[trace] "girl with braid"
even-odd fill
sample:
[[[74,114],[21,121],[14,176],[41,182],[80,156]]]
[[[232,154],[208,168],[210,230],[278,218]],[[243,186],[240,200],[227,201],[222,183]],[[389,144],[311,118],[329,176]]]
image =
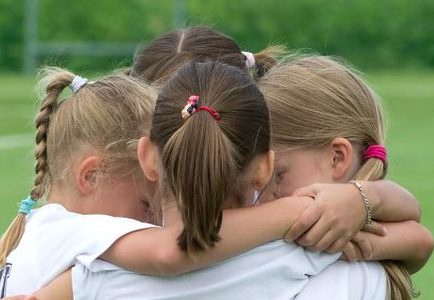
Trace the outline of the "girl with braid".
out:
[[[262,95],[246,74],[235,68],[216,63],[190,63],[178,71],[163,87],[157,101],[149,140],[143,137],[139,143],[138,157],[144,172],[149,180],[158,182],[164,211],[168,222],[183,219],[184,228],[178,239],[178,245],[188,253],[198,253],[217,242],[221,207],[245,205],[245,200],[251,198],[255,190],[262,190],[271,177],[270,156],[272,156],[268,110]],[[140,275],[120,269],[104,267],[97,271],[93,271],[79,263],[71,271],[64,274],[36,294],[38,300],[53,299],[179,299],[295,299],[320,271],[335,262],[339,255],[308,251],[294,243],[284,244],[281,240],[263,245],[234,258],[204,269],[169,278]],[[362,299],[384,299],[385,282],[382,270],[378,267],[367,285],[363,281],[368,296]],[[360,227],[367,221],[366,208],[360,198],[352,198],[347,208],[341,207]],[[370,191],[374,183],[362,182],[364,191],[368,195],[373,217],[377,217],[384,207]],[[398,207],[394,212],[396,218],[400,213],[403,218],[411,218],[412,205],[404,204],[410,209],[404,212]],[[291,202],[297,214],[300,203],[313,202],[307,196]],[[333,185],[336,189],[344,186],[360,196],[360,191],[352,184]],[[405,203],[409,198],[396,193],[394,201]],[[315,202],[328,203],[332,198],[324,201],[321,196],[315,194]],[[414,236],[412,241],[424,246],[420,236]],[[316,288],[333,288],[333,283],[329,282]],[[260,198],[269,199],[266,190]],[[335,299],[316,295],[316,299]],[[265,219],[273,219],[273,215],[263,215]],[[394,258],[403,259],[402,253]],[[352,300],[359,298],[347,297]],[[328,193],[321,187],[322,192]]]
[[[41,84],[45,91],[36,120],[36,180],[29,198],[23,201],[17,216],[0,241],[1,287],[1,297],[18,294],[32,293],[78,262],[94,271],[108,264],[95,258],[100,258],[127,269],[143,274],[166,275],[182,273],[211,264],[262,244],[282,237],[308,203],[293,204],[291,199],[282,199],[272,203],[251,208],[228,210],[221,214],[222,203],[216,203],[212,216],[215,223],[210,230],[203,231],[202,226],[195,226],[194,235],[185,234],[178,238],[185,227],[189,229],[194,220],[185,218],[170,222],[165,218],[165,228],[142,222],[154,219],[149,208],[157,200],[156,183],[146,178],[140,167],[137,152],[137,140],[149,136],[151,116],[156,97],[154,90],[146,84],[126,75],[114,75],[92,82],[66,71],[47,68]],[[270,174],[272,161],[270,156],[259,173]],[[257,181],[247,184],[255,185],[260,192],[266,182],[261,175]],[[353,198],[358,194],[343,187],[345,191],[338,197]],[[60,95],[69,86],[73,93],[66,98],[61,100]],[[47,201],[40,209],[31,210],[37,200]],[[203,213],[210,209],[204,205]],[[274,218],[262,218],[265,214]]]

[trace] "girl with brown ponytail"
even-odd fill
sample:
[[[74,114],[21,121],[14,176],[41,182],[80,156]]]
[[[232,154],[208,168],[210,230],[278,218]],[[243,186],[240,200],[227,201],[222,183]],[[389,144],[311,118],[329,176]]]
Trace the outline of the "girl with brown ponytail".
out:
[[[254,148],[261,155],[268,153],[269,137],[268,116],[266,107],[245,108],[257,121],[240,118],[238,122],[263,126],[254,136],[248,135],[250,144],[235,148],[228,140],[228,136],[237,142],[246,138],[232,130],[209,144],[202,146],[191,141],[189,151],[181,154],[187,161],[179,168],[179,161],[171,161],[178,156],[167,155],[180,150],[178,142],[172,137],[162,158],[168,170],[167,191],[176,188],[182,219],[174,222],[167,216],[164,228],[150,228],[156,226],[142,222],[153,218],[147,208],[153,201],[155,184],[144,177],[137,158],[137,140],[149,135],[150,120],[156,97],[155,90],[137,79],[122,74],[109,76],[93,82],[60,69],[50,68],[45,70],[40,85],[45,89],[40,111],[36,118],[36,180],[29,198],[24,201],[17,217],[0,240],[1,297],[22,293],[30,293],[47,283],[78,261],[91,269],[98,268],[98,257],[139,273],[162,275],[177,274],[208,265],[273,240],[282,238],[299,213],[310,203],[306,202],[295,205],[288,198],[256,207],[222,212],[223,198],[227,197],[236,173],[247,167],[255,155]],[[200,186],[178,181],[188,175],[191,167],[198,170],[205,162],[201,156],[189,155],[195,151],[209,154],[217,169],[205,169],[198,173],[196,183],[210,175],[212,179]],[[209,97],[225,104],[218,107],[222,125],[231,121],[230,114],[224,119],[226,110],[243,109],[226,99],[226,93],[241,95],[242,88],[237,92],[223,89],[222,82],[211,81],[213,87],[222,89],[219,97]],[[161,137],[169,132],[154,118],[155,128],[151,137],[156,144],[162,145]],[[259,165],[262,174],[271,174],[272,164],[269,154],[266,161]],[[261,190],[266,181],[266,175],[255,177],[256,189]],[[200,112],[184,123],[193,124],[202,118],[204,112]],[[30,210],[36,200],[47,201],[40,209]],[[205,123],[210,132],[220,133],[215,123]],[[203,127],[193,127],[195,134],[205,139]],[[65,98],[61,98],[61,93],[69,86],[73,92]],[[210,203],[208,192],[212,188],[216,201]],[[239,191],[252,183],[239,181]],[[250,87],[251,96],[259,97],[258,91]],[[164,113],[160,120],[163,124],[170,116]],[[198,105],[208,97],[206,93],[202,93]],[[223,146],[233,157],[219,151]],[[213,251],[197,253],[214,245]],[[222,161],[230,162],[221,168],[217,167]],[[262,215],[273,215],[273,219],[263,219]],[[238,206],[234,199],[227,207]],[[354,194],[348,193],[341,197],[353,198]],[[223,189],[215,189],[215,184],[222,184]],[[238,196],[237,201],[242,202],[247,198]],[[260,137],[264,140],[261,144],[255,142]],[[251,84],[247,78],[240,82]],[[209,95],[215,92],[210,86]],[[179,242],[175,241],[182,231]],[[235,151],[243,151],[238,155]]]
[[[402,197],[394,197],[390,203],[383,203],[381,208],[371,201],[369,193],[365,193],[372,181],[384,178],[387,170],[384,119],[379,99],[357,74],[331,58],[318,56],[295,57],[273,69],[261,79],[259,84],[270,110],[273,141],[276,154],[276,174],[278,185],[275,194],[278,198],[289,195],[310,195],[314,198],[321,194],[321,183],[344,182],[352,181],[353,188],[361,192],[360,203],[353,202],[361,208],[361,216],[365,216],[368,224],[371,218],[394,223],[385,223],[388,232],[385,238],[360,232],[353,239],[360,242],[360,238],[372,244],[372,256],[359,258],[380,260],[389,259],[382,262],[387,274],[387,299],[412,299],[412,287],[408,272],[414,272],[421,268],[428,259],[433,247],[433,240],[429,232],[418,224],[419,216],[412,213],[413,203]],[[386,284],[376,283],[370,286],[373,278],[381,280],[382,276],[369,275],[369,270],[374,269],[375,274],[381,271],[374,265],[363,265],[339,263],[340,267],[332,266],[317,279],[310,282],[298,299],[385,299]],[[319,230],[319,225],[326,216],[316,213],[328,204],[322,201],[315,201],[315,204],[305,211],[292,229],[291,238],[296,240],[299,244],[314,250],[322,250],[335,251],[338,245],[325,242],[321,237],[329,233]],[[348,210],[343,205],[340,213],[346,214]],[[312,226],[310,230],[302,235],[305,230]],[[392,187],[390,182],[383,183]],[[313,183],[317,184],[304,188]]]
[[[160,86],[170,78],[170,76],[183,66],[190,62],[205,62],[214,61],[226,64],[237,68],[249,74],[250,73],[254,79],[260,78],[277,62],[276,58],[280,56],[284,53],[284,47],[280,46],[271,46],[258,53],[243,52],[235,41],[229,37],[208,27],[202,26],[195,26],[182,29],[176,29],[160,36],[148,43],[145,48],[138,53],[135,58],[132,67],[125,72],[131,76],[140,78],[150,83],[154,83]]]
[[[224,207],[238,207],[250,203],[255,191],[262,191],[271,179],[273,164],[273,153],[270,149],[271,140],[268,108],[260,91],[245,73],[236,68],[218,63],[190,63],[179,70],[162,88],[155,107],[149,139],[145,137],[141,138],[138,145],[138,157],[142,168],[148,180],[159,183],[158,194],[161,199],[165,225],[169,227],[181,219],[183,225],[178,232],[178,246],[189,254],[197,256],[203,252],[212,254],[220,244],[228,241],[221,231],[228,222],[222,214]],[[170,278],[143,276],[123,270],[103,267],[97,273],[80,263],[37,294],[38,299],[83,299],[113,299],[277,299],[281,298],[292,299],[301,292],[311,276],[316,274],[337,259],[341,254],[312,253],[292,242],[286,245],[280,240],[256,248],[228,261],[194,272]],[[359,201],[359,191],[349,184],[335,185],[334,195],[349,191],[352,196],[343,202],[349,203],[349,211],[361,212],[355,201]],[[247,225],[257,227],[260,222],[272,222],[281,217],[281,211],[272,213],[268,211],[256,219],[249,219]],[[286,199],[296,218],[304,209],[300,209],[299,205],[313,200],[308,197]],[[245,225],[241,222],[232,224],[229,230],[236,232]],[[285,199],[279,199],[256,207],[280,203]],[[330,202],[335,196],[329,196],[327,200],[317,198],[318,201]],[[357,223],[365,217],[361,215],[351,222]],[[374,203],[380,200],[374,195],[370,200]],[[377,183],[365,189],[372,192]],[[395,192],[400,198],[406,198],[402,194]]]

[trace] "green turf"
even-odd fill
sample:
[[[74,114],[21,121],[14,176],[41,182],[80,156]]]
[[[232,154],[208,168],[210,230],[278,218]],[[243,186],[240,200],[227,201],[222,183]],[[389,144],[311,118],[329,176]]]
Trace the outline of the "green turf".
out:
[[[434,188],[432,182],[434,178],[434,117],[434,73],[424,72],[385,72],[368,76],[371,85],[385,100],[391,122],[388,138],[388,149],[390,165],[389,177],[412,191],[420,201],[422,208],[422,223],[434,233],[434,200],[430,200],[434,193]],[[33,164],[31,142],[18,148],[2,149],[2,136],[9,135],[14,135],[33,132],[32,120],[36,110],[33,79],[16,76],[0,74],[0,191],[0,233],[5,229],[16,210],[16,203],[27,195],[32,182],[32,168]],[[423,269],[414,276],[415,286],[423,293],[419,299],[430,299],[434,292],[434,258]]]

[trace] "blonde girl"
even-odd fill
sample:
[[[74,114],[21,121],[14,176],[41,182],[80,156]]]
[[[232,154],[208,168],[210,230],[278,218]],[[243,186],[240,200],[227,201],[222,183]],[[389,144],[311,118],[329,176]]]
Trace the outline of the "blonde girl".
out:
[[[260,80],[259,85],[266,98],[270,110],[274,148],[276,152],[276,169],[278,184],[276,196],[281,197],[293,194],[308,194],[315,197],[322,192],[317,192],[318,184],[308,188],[301,188],[314,183],[346,182],[353,180],[361,183],[361,192],[370,181],[384,178],[387,170],[384,119],[379,99],[357,74],[337,61],[327,57],[315,56],[295,57],[273,69]],[[411,283],[408,271],[415,272],[425,264],[432,250],[433,240],[428,231],[413,220],[401,223],[390,223],[386,225],[388,233],[385,237],[371,236],[365,237],[372,240],[372,259],[391,259],[396,261],[382,261],[387,274],[388,299],[410,299],[412,294]],[[348,287],[354,285],[357,272],[348,271],[331,267],[332,272],[328,271],[329,280],[343,280],[342,289],[319,289],[316,284],[325,285],[326,280],[314,280],[300,299],[314,299],[319,296],[337,299],[343,295],[349,299],[356,299]],[[303,235],[297,234],[296,223],[292,237],[300,244],[315,250],[333,249],[334,245],[326,242],[320,238],[328,234],[315,228]],[[402,209],[377,211],[378,218],[385,221],[406,221],[411,215],[404,216],[410,202],[396,198],[394,204]],[[315,206],[327,205],[320,200],[303,213],[299,222],[308,222],[307,227],[316,222],[321,223],[321,218],[315,211]],[[379,294],[381,289],[370,295],[366,292],[364,300]],[[355,277],[347,277],[343,274],[351,274]],[[376,209],[371,206],[368,211]]]
[[[123,267],[141,273],[164,275],[181,273],[210,264],[269,241],[281,238],[295,219],[290,201],[283,200],[278,203],[250,209],[233,210],[225,212],[220,235],[223,239],[212,252],[205,252],[193,259],[179,249],[176,239],[183,227],[181,220],[163,228],[141,222],[150,219],[149,208],[155,193],[155,183],[146,179],[139,165],[136,151],[138,138],[149,135],[151,116],[156,97],[154,90],[146,84],[126,75],[112,75],[92,82],[66,71],[51,68],[45,71],[41,84],[44,90],[40,111],[36,118],[36,178],[29,199],[25,200],[18,215],[2,238],[0,244],[1,282],[1,297],[22,293],[31,293],[43,286],[78,261],[93,271],[100,267],[95,260],[99,257]],[[30,209],[38,199],[45,199],[47,204],[36,210]],[[73,92],[64,99],[60,96],[69,85]],[[259,219],[263,214],[276,216],[271,220]],[[301,210],[306,207],[307,203],[297,207]],[[350,198],[355,196],[348,193],[345,197]],[[257,220],[254,224],[248,220]]]
[[[219,240],[219,227],[221,223],[221,212],[223,207],[240,206],[253,196],[255,190],[263,190],[271,176],[273,153],[270,149],[270,134],[268,110],[262,95],[246,74],[235,68],[216,63],[189,63],[174,75],[161,90],[154,113],[150,139],[141,138],[138,148],[138,156],[143,170],[149,180],[159,182],[165,221],[170,223],[182,219],[184,227],[178,239],[178,245],[188,253],[196,254],[213,245]],[[93,272],[81,264],[76,265],[71,272],[64,274],[37,295],[39,300],[48,299],[162,299],[276,299],[281,298],[292,299],[305,287],[309,276],[315,275],[338,258],[339,254],[311,253],[292,243],[286,245],[281,242],[275,242],[254,249],[238,257],[202,270],[171,278],[163,278],[139,275],[111,267]],[[299,204],[310,199],[292,199],[291,204],[297,213]],[[263,215],[263,219],[273,220],[274,215]],[[354,192],[351,185],[344,186]],[[178,204],[174,208],[173,201]]]
[[[238,44],[230,37],[205,26],[195,26],[182,29],[173,30],[153,40],[137,55],[131,68],[128,72],[131,76],[140,78],[157,86],[164,84],[174,72],[189,62],[193,61],[198,62],[217,61],[237,68],[243,72],[250,75],[254,80],[260,79],[271,68],[277,63],[277,59],[285,53],[283,46],[272,46],[258,53],[253,54],[249,52],[242,51]],[[389,218],[394,220],[419,219],[419,207],[414,197],[404,190],[393,184],[379,182],[364,188],[380,195],[382,200],[381,210],[387,212],[375,217],[381,221],[384,216],[387,220],[396,207],[394,199],[401,197],[408,204],[407,211],[402,210],[398,216]],[[317,224],[323,230],[329,229],[333,231],[322,238],[324,242],[329,243],[333,242],[334,246],[331,250],[335,252],[343,250],[350,237],[360,230],[360,211],[354,210],[348,209],[354,213],[340,214],[335,223],[331,218],[323,218],[322,224]],[[339,207],[351,205],[351,202],[339,202],[331,201],[326,213],[332,213]],[[297,223],[291,234],[300,234],[310,229],[305,227],[301,228]],[[369,228],[363,228],[372,231],[373,227],[378,232],[384,230],[377,223]],[[350,186],[346,193],[353,192]],[[321,215],[326,212],[322,210]],[[336,198],[335,200],[345,200]]]

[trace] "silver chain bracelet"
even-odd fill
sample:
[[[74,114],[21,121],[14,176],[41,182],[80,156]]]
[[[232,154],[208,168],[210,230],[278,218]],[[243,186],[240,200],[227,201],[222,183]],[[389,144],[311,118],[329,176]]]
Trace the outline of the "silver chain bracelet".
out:
[[[356,186],[356,187],[359,191],[363,200],[366,212],[366,217],[365,226],[371,226],[372,224],[372,214],[370,208],[369,201],[360,183],[354,180],[350,180],[349,183],[350,183]]]

